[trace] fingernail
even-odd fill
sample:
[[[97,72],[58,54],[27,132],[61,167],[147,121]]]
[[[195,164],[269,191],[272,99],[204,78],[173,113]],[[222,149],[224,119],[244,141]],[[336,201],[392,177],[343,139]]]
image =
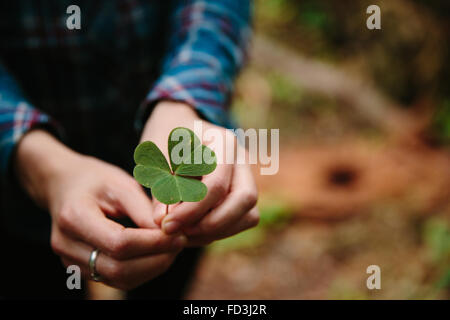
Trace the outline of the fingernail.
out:
[[[162,227],[164,232],[167,234],[171,234],[177,232],[180,228],[181,227],[180,223],[179,223],[175,221],[167,221],[167,223],[164,219]]]
[[[187,237],[183,235],[179,235],[181,236],[177,236],[173,241],[174,246],[178,248],[184,247],[187,243]]]
[[[161,206],[159,206],[155,211],[155,223],[160,226],[165,216],[165,208]]]

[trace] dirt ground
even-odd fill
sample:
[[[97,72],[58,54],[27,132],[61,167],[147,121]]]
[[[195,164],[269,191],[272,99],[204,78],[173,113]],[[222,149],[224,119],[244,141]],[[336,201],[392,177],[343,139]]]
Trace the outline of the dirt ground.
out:
[[[449,186],[450,180],[449,165],[450,157],[444,153],[421,150],[401,150],[396,148],[343,145],[336,147],[298,148],[283,152],[279,174],[275,176],[260,176],[258,182],[263,198],[269,194],[288,203],[291,214],[288,220],[280,226],[262,225],[259,236],[250,236],[250,241],[243,236],[230,245],[214,244],[202,260],[188,298],[193,299],[448,299],[450,295],[447,279],[450,268],[448,249],[450,224]],[[366,270],[369,265],[377,265],[381,267],[382,290],[367,290],[366,283],[368,276]],[[436,240],[431,240],[442,227],[446,235]],[[287,163],[296,164],[296,170],[284,170],[293,167]],[[440,251],[438,247],[446,242],[448,246]]]

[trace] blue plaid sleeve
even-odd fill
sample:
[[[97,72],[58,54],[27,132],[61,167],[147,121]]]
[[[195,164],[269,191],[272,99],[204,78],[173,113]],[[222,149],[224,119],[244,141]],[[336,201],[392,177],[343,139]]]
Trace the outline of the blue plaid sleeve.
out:
[[[48,125],[52,122],[49,117],[31,106],[23,96],[17,84],[2,64],[0,62],[0,177],[6,177],[10,158],[13,149],[22,136],[29,130],[37,125]]]
[[[251,0],[192,0],[188,1],[179,0],[174,8],[171,23],[172,31],[168,51],[164,60],[161,75],[148,95],[143,105],[143,109],[148,108],[161,100],[171,100],[184,102],[194,107],[204,118],[213,123],[227,127],[231,126],[228,110],[233,86],[233,81],[246,59],[251,33],[250,23],[251,17]]]

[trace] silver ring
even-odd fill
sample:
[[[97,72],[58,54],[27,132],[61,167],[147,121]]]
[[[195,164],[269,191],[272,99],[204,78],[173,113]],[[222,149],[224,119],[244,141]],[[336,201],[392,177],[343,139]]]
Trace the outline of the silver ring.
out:
[[[101,276],[100,276],[96,270],[96,261],[100,251],[98,250],[100,249],[96,249],[91,252],[89,260],[89,269],[91,278],[95,281],[98,282],[102,280]]]

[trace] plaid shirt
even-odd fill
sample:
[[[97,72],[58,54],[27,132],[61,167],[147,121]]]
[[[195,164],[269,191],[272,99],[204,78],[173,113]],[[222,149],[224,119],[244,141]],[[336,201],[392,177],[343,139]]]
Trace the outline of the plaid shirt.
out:
[[[152,106],[158,101],[164,99],[182,101],[192,105],[205,118],[214,123],[225,126],[230,126],[227,110],[230,100],[233,80],[244,61],[250,35],[250,0],[167,0],[163,1],[151,0],[57,0],[13,0],[0,3],[0,176],[6,175],[12,150],[23,134],[35,126],[42,126],[60,133],[72,125],[71,134],[82,133],[86,128],[102,126],[102,122],[126,120],[125,114],[133,113],[136,128],[142,127]],[[71,14],[66,12],[68,5],[77,4],[81,10],[81,29],[69,30],[65,24]],[[92,126],[85,125],[94,114],[100,115]],[[86,114],[82,123],[72,124],[80,119],[80,115]]]

